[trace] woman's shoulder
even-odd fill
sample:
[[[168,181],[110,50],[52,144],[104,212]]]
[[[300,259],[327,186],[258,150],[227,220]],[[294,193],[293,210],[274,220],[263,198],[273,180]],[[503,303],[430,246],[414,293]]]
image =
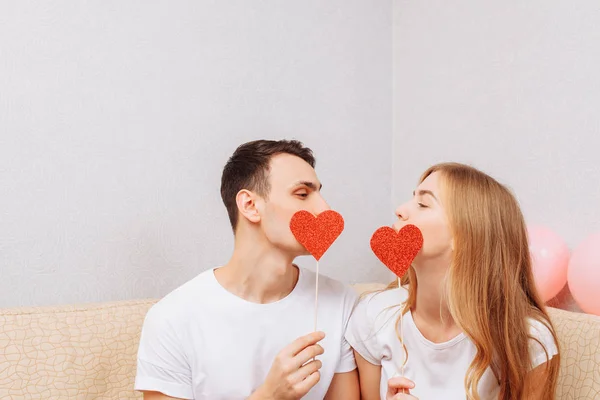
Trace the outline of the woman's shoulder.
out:
[[[527,325],[530,336],[543,342],[552,341],[555,339],[552,333],[553,329],[548,321],[541,320],[537,317],[526,317]]]
[[[388,316],[391,314],[397,314],[408,297],[408,290],[404,287],[397,288],[369,293],[360,297],[357,306],[363,314],[372,320],[379,316]]]
[[[532,317],[528,317],[527,320],[530,338],[529,345],[532,362],[532,366],[534,367],[551,359],[554,355],[558,354],[558,350],[551,327],[548,322]]]

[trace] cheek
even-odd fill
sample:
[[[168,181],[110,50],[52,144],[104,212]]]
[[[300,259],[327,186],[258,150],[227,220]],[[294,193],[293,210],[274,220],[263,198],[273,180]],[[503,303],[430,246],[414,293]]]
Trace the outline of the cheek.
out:
[[[289,226],[293,213],[293,212],[287,209],[280,207],[267,206],[262,216],[262,228],[264,233],[271,242],[278,244],[289,244],[296,241]]]
[[[424,224],[421,228],[424,240],[423,249],[422,251],[424,254],[435,255],[448,251],[451,247],[451,237],[448,229],[446,225],[437,222],[433,222],[428,224]]]
[[[262,217],[261,215],[264,230],[268,233],[271,232],[271,233],[280,234],[288,228],[291,219],[291,215],[287,215],[287,213],[279,207],[267,206],[264,211]]]
[[[264,211],[263,209],[264,216],[271,224],[284,225],[288,225],[295,211],[288,199],[273,196],[264,206]]]

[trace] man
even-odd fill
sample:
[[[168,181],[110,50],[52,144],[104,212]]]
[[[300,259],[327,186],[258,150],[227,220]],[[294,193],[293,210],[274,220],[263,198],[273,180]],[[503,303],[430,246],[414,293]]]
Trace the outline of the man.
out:
[[[291,218],[298,210],[306,210],[316,215],[330,208],[320,193],[321,186],[314,169],[315,160],[311,150],[296,141],[272,141],[260,140],[241,145],[227,162],[222,174],[221,193],[234,232],[235,242],[233,254],[227,264],[202,273],[168,295],[151,308],[146,317],[140,341],[135,389],[143,391],[145,400],[172,399],[277,399],[332,399],[359,400],[358,377],[352,351],[344,337],[347,322],[356,299],[354,292],[343,284],[323,276],[319,277],[319,332],[312,332],[314,321],[315,273],[298,267],[292,263],[296,257],[308,253],[294,238],[289,227]]]

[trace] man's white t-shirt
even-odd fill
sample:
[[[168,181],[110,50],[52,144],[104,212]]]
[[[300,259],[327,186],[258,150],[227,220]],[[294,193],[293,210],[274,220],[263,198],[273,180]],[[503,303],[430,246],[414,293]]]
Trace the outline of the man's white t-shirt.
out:
[[[444,343],[434,343],[425,338],[415,325],[410,310],[402,316],[403,339],[407,349],[408,357],[404,370],[404,376],[415,382],[415,388],[409,392],[421,400],[446,399],[466,399],[464,380],[469,366],[476,354],[476,348],[470,339],[463,333]],[[396,323],[401,310],[400,304],[407,300],[408,292],[404,287],[391,290],[370,294],[362,299],[355,308],[346,332],[347,341],[365,359],[372,364],[381,366],[380,396],[384,400],[386,395],[388,379],[399,375],[405,354],[396,330]],[[530,335],[542,342],[544,349],[534,340],[530,340],[529,348],[533,368],[547,361],[545,349],[550,360],[558,351],[550,331],[541,322],[530,319]],[[482,399],[497,399],[500,388],[490,367],[485,372],[478,387],[478,392]]]
[[[277,302],[266,304],[248,302],[224,289],[215,278],[214,269],[204,272],[166,296],[149,310],[142,329],[137,361],[136,390],[157,391],[176,398],[204,400],[244,400],[263,383],[275,357],[282,349],[299,337],[314,331],[315,273],[299,267],[298,283],[290,294]],[[321,380],[304,398],[323,400],[335,373],[346,373],[356,368],[352,350],[343,336],[357,297],[355,291],[338,281],[319,275],[318,329],[327,335],[320,343],[326,352],[318,358],[322,361]]]

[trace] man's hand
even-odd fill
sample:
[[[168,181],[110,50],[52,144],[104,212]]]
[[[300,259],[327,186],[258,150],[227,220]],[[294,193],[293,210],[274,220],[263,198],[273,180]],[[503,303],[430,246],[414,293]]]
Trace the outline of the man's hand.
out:
[[[320,360],[311,360],[316,356],[324,353],[324,349],[316,343],[322,340],[326,335],[322,332],[315,332],[304,336],[300,337],[286,347],[276,356],[274,361],[264,383],[252,394],[248,400],[298,400],[308,393],[308,391],[318,383],[320,379],[320,375],[319,370],[322,364]]]
[[[419,400],[415,396],[410,395],[410,389],[413,389],[415,386],[414,382],[406,378],[402,377],[394,377],[388,380],[388,389],[386,397],[386,400]]]

